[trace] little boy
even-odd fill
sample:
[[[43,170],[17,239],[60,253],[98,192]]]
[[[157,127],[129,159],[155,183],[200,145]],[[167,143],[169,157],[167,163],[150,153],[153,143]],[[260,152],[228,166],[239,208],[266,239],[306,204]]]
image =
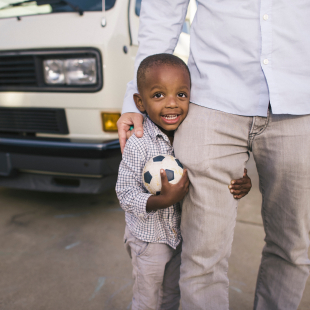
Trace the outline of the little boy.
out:
[[[164,170],[161,171],[162,188],[159,196],[149,194],[143,184],[142,171],[147,161],[158,154],[165,154],[174,155],[172,144],[175,131],[187,115],[189,106],[191,82],[189,70],[184,62],[177,57],[170,54],[159,54],[148,57],[141,62],[137,74],[137,82],[139,94],[134,94],[134,100],[139,111],[146,114],[143,126],[144,134],[142,138],[138,138],[134,135],[127,141],[119,169],[116,191],[121,207],[125,210],[126,226],[124,240],[126,248],[132,260],[134,281],[132,306],[132,310],[178,309],[180,296],[179,283],[181,256],[181,236],[180,229],[181,209],[179,203],[188,192],[189,182],[186,168],[180,181],[176,185],[169,184]],[[251,182],[245,171],[244,178],[235,181],[229,187],[235,198],[240,198],[247,194],[251,187]]]

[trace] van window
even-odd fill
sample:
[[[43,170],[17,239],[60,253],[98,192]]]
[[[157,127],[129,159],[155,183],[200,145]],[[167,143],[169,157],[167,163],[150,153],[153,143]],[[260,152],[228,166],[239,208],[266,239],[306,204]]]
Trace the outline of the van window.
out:
[[[137,16],[140,16],[141,4],[142,0],[136,0],[135,8],[135,12]]]
[[[101,11],[102,9],[102,0],[69,0],[72,4],[76,5],[82,9],[84,11]],[[72,11],[72,9],[68,6],[59,5],[55,4],[52,4],[53,12],[57,12]],[[105,10],[109,10],[114,7],[116,0],[105,0]]]
[[[22,3],[27,0],[0,0],[0,18],[12,17],[21,16],[31,15],[46,14],[64,12],[75,12],[70,6],[62,4],[60,0],[59,3],[55,3],[43,5],[38,6],[36,1],[31,2],[23,4],[19,6],[15,6],[10,8],[2,9],[11,3]],[[70,3],[78,7],[84,11],[102,11],[102,0],[69,0]],[[105,0],[105,9],[108,10],[112,9],[114,7],[116,0]]]

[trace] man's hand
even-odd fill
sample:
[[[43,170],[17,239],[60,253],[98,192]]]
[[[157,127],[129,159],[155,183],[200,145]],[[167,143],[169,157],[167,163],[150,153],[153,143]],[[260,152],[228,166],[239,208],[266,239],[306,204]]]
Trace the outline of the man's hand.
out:
[[[142,115],[138,113],[124,113],[119,119],[117,122],[118,132],[121,149],[122,154],[126,143],[126,141],[133,133],[133,131],[138,138],[139,138],[143,136],[143,129],[142,125],[143,121],[143,115]],[[134,125],[134,129],[130,132],[130,126]]]
[[[252,186],[251,181],[247,174],[247,170],[245,167],[244,171],[243,178],[236,180],[232,180],[230,185],[228,186],[230,191],[235,199],[240,199],[249,193],[250,190]]]
[[[165,170],[161,169],[161,178],[162,186],[160,195],[156,196],[152,196],[148,199],[146,207],[147,211],[155,211],[158,209],[163,209],[169,207],[178,202],[181,201],[188,192],[189,188],[189,180],[186,168],[184,171],[182,177],[177,184],[170,184],[166,175]]]

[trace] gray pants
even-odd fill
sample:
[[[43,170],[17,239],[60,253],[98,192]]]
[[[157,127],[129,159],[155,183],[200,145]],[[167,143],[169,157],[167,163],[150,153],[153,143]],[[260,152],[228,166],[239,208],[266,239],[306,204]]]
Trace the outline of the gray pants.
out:
[[[132,259],[134,284],[133,291],[132,310],[178,310],[180,297],[179,281],[180,275],[181,253],[181,243],[176,250],[165,244],[159,243],[148,243],[140,240],[134,237],[126,226],[124,240],[126,249]]]
[[[310,116],[274,115],[269,111],[268,117],[243,117],[205,108],[194,104],[190,104],[189,114],[176,132],[174,147],[176,156],[188,170],[191,184],[189,192],[183,203],[181,226],[183,243],[180,285],[182,310],[200,309],[225,310],[229,308],[228,290],[229,284],[227,274],[229,257],[231,252],[237,209],[237,203],[227,189],[230,180],[242,177],[243,170],[248,158],[248,150],[253,152],[259,175],[261,192],[263,197],[262,214],[266,236],[257,282],[254,310],[296,309],[301,299],[309,271],[310,262],[308,257],[310,217]]]

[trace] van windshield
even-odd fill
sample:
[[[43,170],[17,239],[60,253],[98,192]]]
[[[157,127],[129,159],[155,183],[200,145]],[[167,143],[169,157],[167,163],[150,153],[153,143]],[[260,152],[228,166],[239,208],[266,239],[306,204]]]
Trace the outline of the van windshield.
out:
[[[26,0],[0,0],[0,19],[2,18],[22,16],[30,15],[47,14],[63,12],[75,12],[72,6],[67,5],[61,1],[51,1],[51,4],[38,5],[36,1],[30,2]],[[88,11],[102,11],[102,0],[68,0],[69,3],[85,12]],[[115,4],[116,0],[105,0],[105,10],[109,10],[113,8]],[[13,3],[21,3],[21,5],[4,8]]]

